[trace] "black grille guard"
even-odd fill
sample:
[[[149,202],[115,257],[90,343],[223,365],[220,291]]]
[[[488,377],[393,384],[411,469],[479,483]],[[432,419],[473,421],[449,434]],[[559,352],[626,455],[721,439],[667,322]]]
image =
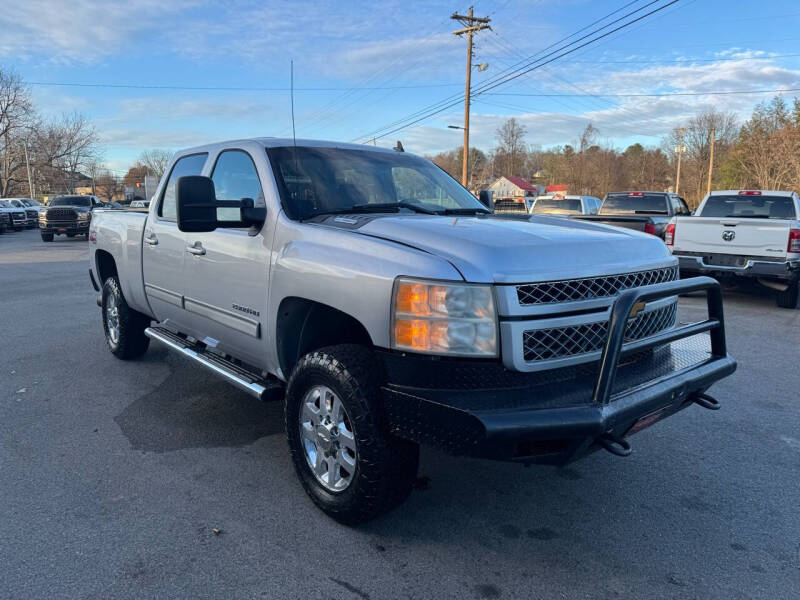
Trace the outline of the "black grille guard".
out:
[[[661,283],[623,291],[617,298],[612,306],[608,336],[600,360],[600,370],[593,396],[593,403],[602,406],[610,402],[615,377],[620,360],[630,355],[681,339],[709,331],[712,358],[722,358],[727,357],[721,288],[717,281],[709,277],[695,277],[688,279]],[[625,343],[625,335],[629,316],[638,303],[652,301],[671,296],[700,291],[705,291],[709,317],[705,320],[662,332],[643,339]]]

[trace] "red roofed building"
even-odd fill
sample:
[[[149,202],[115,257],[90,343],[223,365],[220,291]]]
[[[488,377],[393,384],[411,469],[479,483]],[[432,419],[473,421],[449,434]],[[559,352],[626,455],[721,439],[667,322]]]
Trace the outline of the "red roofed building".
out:
[[[527,211],[529,201],[543,192],[543,187],[531,183],[520,177],[509,176],[507,177],[503,176],[490,185],[489,189],[493,192],[494,201],[496,210]]]

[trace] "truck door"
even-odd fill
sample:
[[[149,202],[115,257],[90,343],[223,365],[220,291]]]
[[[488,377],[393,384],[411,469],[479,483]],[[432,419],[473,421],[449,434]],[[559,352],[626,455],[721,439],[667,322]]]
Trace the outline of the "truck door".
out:
[[[266,358],[264,339],[266,328],[269,267],[271,235],[265,235],[263,230],[255,232],[250,228],[219,228],[212,232],[186,234],[186,245],[190,250],[185,263],[186,280],[185,307],[192,321],[192,328],[209,343],[216,343],[219,350],[258,366],[263,366]],[[225,149],[217,157],[211,173],[217,200],[230,200],[253,199],[256,206],[263,206],[265,201],[261,179],[251,154],[241,148]],[[240,221],[239,209],[220,208],[217,212],[218,221]]]
[[[188,321],[184,307],[185,277],[184,266],[187,253],[185,234],[178,230],[175,188],[177,179],[185,175],[200,175],[207,158],[207,152],[180,157],[173,165],[166,184],[161,191],[155,207],[150,211],[145,227],[142,243],[142,251],[143,275],[147,299],[156,318],[160,321],[169,319],[182,333],[191,333],[185,326]]]

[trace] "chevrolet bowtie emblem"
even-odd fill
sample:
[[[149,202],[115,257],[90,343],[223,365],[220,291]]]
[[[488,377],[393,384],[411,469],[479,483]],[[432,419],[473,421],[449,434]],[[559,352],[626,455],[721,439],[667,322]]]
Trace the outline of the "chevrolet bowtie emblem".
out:
[[[644,309],[647,303],[644,302],[637,302],[632,307],[628,316],[628,319],[632,319],[637,317]]]

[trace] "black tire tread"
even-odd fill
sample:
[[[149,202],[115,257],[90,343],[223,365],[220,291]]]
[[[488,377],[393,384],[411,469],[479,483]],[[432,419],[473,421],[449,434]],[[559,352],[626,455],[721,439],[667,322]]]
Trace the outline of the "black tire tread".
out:
[[[792,309],[797,308],[800,295],[800,281],[795,281],[784,291],[777,293],[777,303],[778,307]]]
[[[380,403],[381,369],[372,352],[361,345],[344,344],[319,349],[304,356],[298,362],[287,385],[285,414],[290,450],[295,467],[306,491],[319,508],[337,521],[351,525],[367,521],[393,509],[403,502],[411,492],[418,468],[419,449],[417,444],[391,436]],[[359,459],[356,478],[343,494],[350,497],[346,503],[329,502],[331,494],[322,488],[309,470],[296,431],[297,425],[296,412],[289,403],[299,404],[305,392],[303,381],[306,376],[314,373],[326,373],[335,379],[340,397],[345,404],[356,434],[359,451]],[[293,436],[299,441],[293,444]]]

